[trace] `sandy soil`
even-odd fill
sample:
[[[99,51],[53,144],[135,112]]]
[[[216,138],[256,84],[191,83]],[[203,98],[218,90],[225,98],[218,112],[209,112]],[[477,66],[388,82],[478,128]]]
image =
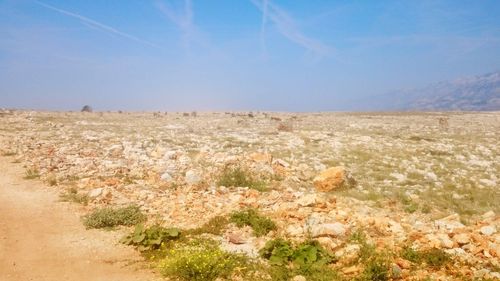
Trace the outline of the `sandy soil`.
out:
[[[85,229],[80,220],[82,213],[81,207],[59,201],[57,193],[35,180],[23,180],[24,170],[19,164],[13,164],[11,158],[1,157],[0,162],[0,281],[25,281],[30,280],[43,281],[54,280],[88,281],[92,280],[113,281],[147,281],[159,279],[148,271],[137,252],[118,243],[121,233]]]

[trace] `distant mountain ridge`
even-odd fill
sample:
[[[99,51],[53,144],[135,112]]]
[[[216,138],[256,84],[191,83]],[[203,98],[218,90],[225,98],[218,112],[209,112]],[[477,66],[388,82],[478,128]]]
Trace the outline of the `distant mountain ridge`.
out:
[[[483,75],[467,77],[454,80],[435,83],[429,85],[423,88],[417,89],[395,91],[379,96],[373,98],[373,105],[376,110],[443,110],[472,111],[493,111],[500,110],[500,71]]]

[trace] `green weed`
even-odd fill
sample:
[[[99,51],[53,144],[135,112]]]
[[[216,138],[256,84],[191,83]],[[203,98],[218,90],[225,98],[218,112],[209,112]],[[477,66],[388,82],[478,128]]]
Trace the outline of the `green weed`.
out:
[[[295,246],[290,241],[279,238],[267,242],[265,246],[259,252],[261,256],[269,262],[270,266],[267,271],[273,280],[288,280],[297,275],[302,275],[308,280],[318,281],[335,280],[339,278],[338,274],[327,265],[335,261],[334,256],[323,248],[317,241],[313,240],[304,242]]]
[[[166,228],[156,225],[146,228],[142,224],[138,224],[135,228],[134,232],[122,238],[121,242],[128,245],[134,245],[141,251],[158,249],[163,243],[180,238],[181,233],[179,229],[175,228]]]

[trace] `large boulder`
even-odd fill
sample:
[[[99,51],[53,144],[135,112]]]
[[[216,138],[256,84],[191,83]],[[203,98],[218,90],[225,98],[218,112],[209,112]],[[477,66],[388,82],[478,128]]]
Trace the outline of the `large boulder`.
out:
[[[187,184],[191,185],[195,185],[201,182],[202,180],[202,178],[199,172],[195,170],[188,170],[185,175],[185,179]]]
[[[271,164],[273,158],[271,154],[263,153],[259,153],[258,152],[250,154],[250,158],[253,162],[262,163]]]
[[[311,233],[314,238],[326,236],[333,237],[343,236],[346,232],[346,227],[345,225],[338,222],[334,222],[336,223],[327,223],[315,225],[314,224],[311,228]]]
[[[95,188],[88,192],[88,197],[91,197],[89,198],[94,199],[102,195],[104,189],[102,188]]]
[[[347,172],[345,168],[341,166],[332,167],[323,171],[313,179],[313,183],[317,191],[324,192],[328,192],[337,189],[345,187],[349,187],[353,186],[355,182],[351,175]]]

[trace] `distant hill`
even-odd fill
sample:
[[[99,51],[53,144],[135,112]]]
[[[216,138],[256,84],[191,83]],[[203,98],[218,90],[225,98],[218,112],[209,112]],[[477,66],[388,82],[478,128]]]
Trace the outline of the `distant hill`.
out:
[[[382,110],[452,110],[475,111],[491,111],[500,110],[500,72],[496,72],[478,76],[474,76],[448,81],[440,82],[431,84],[423,88],[417,89],[395,91],[382,95],[374,97],[372,101],[364,101],[364,103],[369,104],[371,109]]]

